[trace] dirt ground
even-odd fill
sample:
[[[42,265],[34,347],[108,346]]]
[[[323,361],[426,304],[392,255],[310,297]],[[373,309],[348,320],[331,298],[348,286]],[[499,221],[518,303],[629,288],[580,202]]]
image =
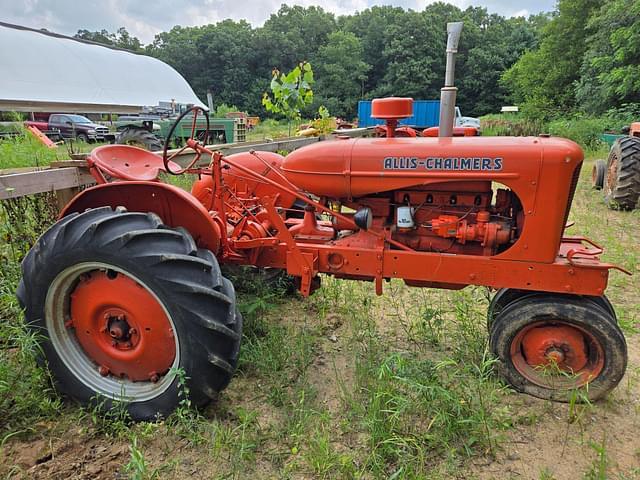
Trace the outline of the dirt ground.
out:
[[[457,478],[499,479],[545,479],[569,480],[580,478],[640,478],[640,360],[640,336],[634,335],[629,339],[629,368],[619,387],[606,399],[590,407],[577,407],[576,417],[570,424],[571,406],[542,400],[516,393],[509,393],[508,400],[514,414],[514,427],[508,431],[495,456],[490,455],[473,457],[453,476]],[[129,478],[122,468],[129,460],[129,442],[125,439],[111,439],[97,434],[85,425],[36,425],[41,434],[28,441],[8,441],[3,450],[1,461],[7,478],[59,479],[108,479]],[[317,391],[317,402],[338,418],[344,406],[341,402],[340,389],[353,384],[353,354],[343,340],[340,317],[330,315],[325,319],[326,335],[321,340],[309,374]],[[215,464],[207,460],[207,451],[168,431],[166,426],[160,425],[151,438],[144,443],[147,464],[157,466],[170,460],[171,466],[160,474],[158,478],[221,478]],[[257,422],[265,433],[282,420],[282,413],[257,397],[250,398],[257,385],[247,379],[237,378],[223,395],[220,402],[207,410],[205,417],[221,419],[228,405],[241,405],[245,409],[258,411]],[[337,428],[330,436],[335,449],[347,451],[360,445],[361,439],[351,436],[343,437]],[[271,461],[257,459],[256,478],[283,478]],[[599,449],[606,451],[606,477],[596,476],[601,459]],[[316,478],[312,475],[298,474],[289,478]],[[289,456],[290,452],[283,450],[282,455]],[[593,470],[593,477],[585,476]]]

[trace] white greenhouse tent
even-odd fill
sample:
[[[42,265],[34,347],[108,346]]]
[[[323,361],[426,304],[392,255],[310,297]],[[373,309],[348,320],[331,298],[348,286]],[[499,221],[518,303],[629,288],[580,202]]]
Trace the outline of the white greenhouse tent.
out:
[[[138,113],[144,106],[155,106],[162,102],[171,102],[204,106],[185,79],[173,68],[157,59],[123,50],[48,32],[0,22],[0,111],[52,112],[57,111],[91,113]]]

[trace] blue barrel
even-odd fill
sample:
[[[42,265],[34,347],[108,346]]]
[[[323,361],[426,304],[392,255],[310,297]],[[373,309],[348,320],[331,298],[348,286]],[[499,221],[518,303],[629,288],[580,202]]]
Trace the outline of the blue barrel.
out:
[[[437,126],[439,122],[440,100],[414,100],[413,105],[413,116],[399,121],[400,125],[413,126],[411,127],[425,128]],[[371,101],[359,101],[358,106],[358,127],[367,127],[384,124],[383,120],[371,118]]]

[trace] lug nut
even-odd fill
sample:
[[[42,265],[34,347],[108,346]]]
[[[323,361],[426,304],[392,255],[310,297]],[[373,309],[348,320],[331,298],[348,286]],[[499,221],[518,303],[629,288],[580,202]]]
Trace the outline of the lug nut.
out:
[[[156,383],[157,383],[159,379],[159,375],[154,371],[149,374],[149,378],[151,382]]]
[[[109,375],[110,371],[108,367],[104,366],[101,365],[98,370],[99,374],[104,377],[105,376]]]

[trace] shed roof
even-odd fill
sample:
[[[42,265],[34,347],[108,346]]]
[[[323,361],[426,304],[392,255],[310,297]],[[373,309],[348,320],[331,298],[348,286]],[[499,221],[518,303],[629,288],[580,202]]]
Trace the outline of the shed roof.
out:
[[[155,106],[161,101],[204,106],[184,78],[174,69],[160,60],[147,56],[53,33],[0,22],[0,63],[2,70],[0,77],[0,110],[30,111],[101,112],[125,113],[138,111],[145,106]]]

